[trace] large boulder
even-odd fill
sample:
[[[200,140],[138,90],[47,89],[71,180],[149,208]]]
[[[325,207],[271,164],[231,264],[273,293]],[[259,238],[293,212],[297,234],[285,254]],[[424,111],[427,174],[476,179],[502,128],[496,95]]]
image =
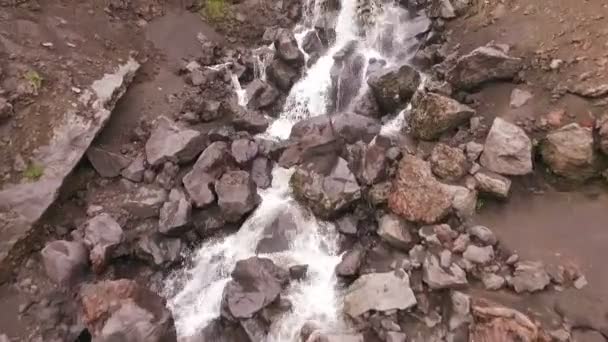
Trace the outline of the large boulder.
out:
[[[102,213],[87,221],[84,228],[84,242],[90,250],[90,258],[93,269],[97,272],[102,271],[111,257],[114,251],[124,239],[124,234],[120,225],[108,214]]]
[[[126,168],[130,165],[131,161],[130,159],[122,155],[97,147],[90,147],[87,151],[87,158],[101,177],[110,178],[119,176],[122,170]]]
[[[274,46],[276,50],[278,59],[279,58],[291,66],[299,68],[303,66],[305,61],[303,52],[299,49],[297,41],[291,30],[287,29],[282,29],[277,35],[274,41]]]
[[[140,258],[156,266],[169,266],[174,264],[180,260],[183,246],[182,241],[178,238],[168,237],[158,233],[153,233],[143,236],[137,243],[135,253]]]
[[[293,126],[291,131],[290,138],[301,140],[313,135],[322,135],[334,133],[343,139],[348,143],[354,143],[361,140],[368,143],[379,133],[381,127],[379,122],[369,117],[351,113],[341,113],[336,115],[331,116],[334,132],[332,132],[332,125],[330,125],[330,117],[326,116],[317,116],[300,121]]]
[[[46,244],[41,253],[42,260],[47,276],[56,283],[69,286],[74,284],[86,271],[88,264],[88,252],[83,243],[61,240],[57,240]]]
[[[152,132],[145,146],[145,150],[148,163],[153,166],[158,166],[168,161],[176,163],[185,163],[191,161],[201,152],[204,147],[203,140],[204,138],[202,134],[196,130],[184,128],[175,124],[165,117],[158,118],[156,127]]]
[[[457,88],[465,90],[473,89],[486,82],[500,80],[508,80],[513,79],[522,67],[522,59],[509,56],[504,46],[492,45],[488,45],[475,49],[470,53],[459,58],[451,69],[447,73],[447,80]]]
[[[166,308],[164,299],[150,290],[139,285],[134,280],[120,279],[83,285],[80,289],[78,300],[81,307],[81,319],[94,341],[162,342],[176,342],[177,338],[173,319],[170,311]]]
[[[247,164],[257,156],[259,148],[257,143],[253,140],[245,138],[234,140],[231,145],[231,153],[235,161],[240,164],[243,165]]]
[[[451,98],[435,93],[427,92],[422,94],[415,96],[412,110],[409,121],[413,134],[418,138],[424,140],[432,140],[437,138],[444,132],[448,130],[453,129],[466,122],[476,113],[473,109]]]
[[[259,240],[256,249],[256,254],[273,253],[282,252],[288,250],[291,242],[292,242],[298,231],[298,226],[293,215],[288,211],[280,213],[272,222],[272,223],[264,228],[263,235]]]
[[[268,119],[263,115],[257,112],[253,111],[248,112],[240,110],[233,117],[232,122],[236,129],[243,130],[253,134],[264,133],[268,127],[270,123]]]
[[[411,231],[412,226],[404,220],[393,214],[385,214],[379,219],[378,230],[378,235],[391,246],[406,251],[408,251],[417,243]]]
[[[221,315],[231,320],[236,319],[246,319],[251,318],[259,311],[273,302],[279,297],[280,293],[289,280],[289,272],[274,264],[270,259],[256,257],[252,257],[248,259],[238,261],[232,273],[232,279],[225,287],[222,297],[222,306]]]
[[[478,342],[509,341],[546,341],[553,340],[536,325],[531,319],[521,312],[503,306],[482,298],[473,298],[471,308],[474,323],[470,326],[470,330],[469,340]]]
[[[279,59],[274,59],[267,68],[266,71],[268,79],[279,89],[285,92],[289,91],[299,76],[299,72],[294,68],[289,65],[283,61]]]
[[[461,149],[451,147],[445,144],[439,143],[432,150],[430,158],[431,167],[434,174],[443,179],[455,181],[463,177],[467,172],[467,165],[468,167],[467,159],[464,153]]]
[[[343,158],[338,158],[334,165],[328,173],[315,169],[314,165],[309,165],[298,167],[292,176],[290,182],[292,188],[297,199],[305,204],[318,216],[325,219],[331,219],[361,198],[361,189],[355,177],[349,168],[347,163]]]
[[[245,171],[228,171],[216,182],[215,187],[218,198],[218,204],[227,221],[230,222],[237,222],[246,214],[250,212],[259,204],[260,200],[256,187],[249,173]]]
[[[266,82],[259,79],[256,79],[249,84],[246,89],[246,95],[248,102],[247,104],[248,108],[257,109],[265,108],[269,107],[275,103],[279,99],[280,93],[272,85]]]
[[[508,280],[509,284],[517,293],[528,292],[533,292],[542,290],[550,284],[551,279],[542,262],[524,261],[517,264],[512,278]]]
[[[489,170],[500,174],[509,175],[524,175],[532,172],[533,167],[532,162],[532,144],[530,139],[523,130],[519,127],[502,119],[497,117],[494,121],[486,139],[484,149],[480,159],[480,164]]]
[[[574,180],[583,181],[588,179],[596,175],[598,158],[594,146],[593,134],[591,129],[582,127],[575,123],[573,123],[549,133],[541,143],[541,153],[543,160],[555,174]]]
[[[403,217],[409,221],[429,224],[437,222],[444,218],[449,212],[452,205],[452,195],[443,184],[436,180],[432,174],[429,163],[414,156],[405,156],[400,163],[398,172],[389,195],[388,204],[390,209],[395,213]]]
[[[510,190],[511,186],[511,180],[498,174],[485,170],[480,170],[473,176],[477,183],[477,190],[484,194],[500,199],[505,199],[509,197]]]
[[[158,229],[160,233],[169,235],[182,233],[185,229],[189,228],[189,224],[191,223],[191,212],[192,208],[191,203],[182,190],[176,188],[171,190],[168,200],[163,206],[160,211],[159,225]]]
[[[447,268],[443,268],[438,258],[433,254],[427,253],[423,263],[423,281],[428,285],[430,289],[434,290],[463,287],[468,284],[465,271],[460,268],[457,264],[453,263]]]
[[[408,65],[402,65],[402,66],[385,69],[380,70],[371,74],[367,81],[381,109],[386,113],[394,113],[404,108],[415,93],[421,81],[420,74],[412,67]]]
[[[402,271],[398,272],[376,273],[363,275],[356,280],[349,288],[344,298],[344,310],[350,317],[355,318],[371,310],[378,311],[406,310],[416,305],[417,301],[411,288],[407,273]]]
[[[139,187],[132,193],[128,194],[123,204],[124,208],[134,216],[143,219],[153,217],[158,217],[160,209],[166,200],[167,198],[167,191],[157,186],[149,185],[144,185]]]
[[[254,182],[258,188],[265,189],[271,186],[272,180],[272,161],[264,157],[259,157],[253,160],[251,172],[251,176]]]

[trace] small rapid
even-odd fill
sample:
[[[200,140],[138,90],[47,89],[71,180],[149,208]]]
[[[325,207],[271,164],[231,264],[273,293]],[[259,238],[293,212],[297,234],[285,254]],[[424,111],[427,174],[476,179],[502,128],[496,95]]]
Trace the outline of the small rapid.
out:
[[[258,255],[272,259],[279,266],[287,267],[300,264],[308,264],[307,279],[292,282],[282,295],[291,302],[292,308],[272,324],[267,342],[296,342],[301,326],[311,319],[321,324],[322,328],[333,331],[347,331],[348,327],[341,317],[342,305],[341,300],[342,296],[334,270],[341,258],[338,247],[339,236],[333,223],[320,221],[307,209],[298,204],[292,197],[289,182],[293,170],[274,167],[272,187],[259,191],[261,203],[235,234],[206,242],[191,255],[190,266],[176,272],[166,280],[165,293],[170,308],[174,315],[179,336],[186,337],[194,335],[220,315],[222,292],[237,261],[256,255],[256,247],[264,235],[264,230],[282,213],[291,213],[297,225],[296,234],[292,237],[287,251]],[[332,46],[307,69],[304,76],[294,85],[287,98],[282,112],[262,136],[277,140],[288,139],[293,124],[305,118],[326,114],[331,101],[331,70],[335,63],[334,56],[352,42],[357,41],[356,49],[365,59],[360,85],[353,97],[363,96],[368,89],[365,80],[370,59],[384,60],[388,66],[408,61],[414,53],[417,45],[416,35],[424,29],[425,17],[412,17],[410,12],[389,1],[371,15],[372,26],[362,28],[357,12],[357,5],[361,0],[342,0],[335,26],[336,38]],[[324,15],[322,1],[308,0],[304,6],[304,18],[294,31],[300,47],[304,37]],[[402,130],[405,112],[396,114],[382,129],[388,134]],[[246,103],[245,94],[235,76],[233,81],[241,106]],[[263,75],[263,65],[258,72]]]

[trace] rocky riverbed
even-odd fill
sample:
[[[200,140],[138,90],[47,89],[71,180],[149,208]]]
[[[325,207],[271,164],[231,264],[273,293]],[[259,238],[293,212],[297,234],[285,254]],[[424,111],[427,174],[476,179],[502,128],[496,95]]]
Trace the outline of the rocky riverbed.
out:
[[[317,342],[490,341],[606,341],[608,337],[608,281],[602,269],[608,235],[603,227],[608,145],[606,47],[608,8],[601,1],[590,0],[576,6],[565,0],[549,4],[539,1],[412,0],[192,1],[109,1],[103,6],[95,2],[46,4],[35,1],[1,2],[0,79],[0,238],[0,305],[0,341]]]

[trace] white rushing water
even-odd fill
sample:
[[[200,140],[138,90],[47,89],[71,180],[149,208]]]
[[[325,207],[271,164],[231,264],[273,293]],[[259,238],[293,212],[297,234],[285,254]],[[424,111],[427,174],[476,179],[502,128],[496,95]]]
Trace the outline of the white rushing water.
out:
[[[286,267],[298,264],[308,264],[308,272],[305,280],[290,283],[283,296],[292,302],[292,309],[273,324],[267,342],[296,342],[301,326],[306,322],[312,320],[319,322],[324,328],[334,331],[347,330],[347,326],[341,318],[341,296],[334,270],[340,259],[338,252],[338,235],[333,224],[318,220],[306,209],[297,204],[290,194],[289,179],[293,171],[276,167],[273,171],[273,182],[269,189],[259,191],[262,200],[259,206],[236,233],[225,238],[206,242],[191,257],[191,266],[175,273],[166,282],[166,293],[168,304],[174,315],[179,336],[184,337],[191,336],[219,316],[222,292],[237,261],[256,255],[256,246],[264,234],[264,230],[280,213],[289,212],[293,215],[298,226],[288,251],[261,256],[270,258],[279,265]],[[336,40],[332,47],[309,68],[301,80],[293,86],[282,112],[263,136],[276,139],[284,139],[288,137],[294,123],[307,117],[326,114],[331,86],[330,71],[334,63],[333,55],[355,39],[359,42],[356,49],[367,58],[382,58],[388,65],[405,62],[412,54],[416,44],[413,35],[420,32],[421,21],[408,18],[405,10],[389,2],[374,17],[375,24],[370,27],[364,36],[359,35],[361,29],[358,25],[356,5],[357,0],[341,0],[341,7],[336,23]],[[305,6],[305,17],[295,31],[300,44],[305,34],[323,14],[323,8],[314,0],[307,0]],[[383,132],[389,133],[400,130],[404,122],[403,113],[399,113],[384,126]],[[246,102],[243,92],[235,77],[235,85],[240,103]],[[359,97],[366,91],[366,82],[362,82]],[[363,78],[367,68],[366,60]]]

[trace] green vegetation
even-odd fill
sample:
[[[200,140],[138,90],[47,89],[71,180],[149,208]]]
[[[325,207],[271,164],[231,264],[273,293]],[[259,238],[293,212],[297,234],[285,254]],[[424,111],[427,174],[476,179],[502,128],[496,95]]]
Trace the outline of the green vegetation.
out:
[[[203,13],[208,19],[215,20],[219,20],[225,17],[227,10],[226,3],[225,5],[225,0],[202,0],[205,1],[205,5],[203,9]]]
[[[39,73],[34,70],[30,70],[25,74],[25,78],[30,84],[36,93],[37,92],[41,89],[44,79]]]
[[[36,164],[30,164],[24,172],[23,175],[27,180],[32,181],[36,181],[43,175],[44,171],[44,167]]]
[[[484,199],[478,198],[476,205],[476,211],[479,211],[484,207],[485,203]]]

